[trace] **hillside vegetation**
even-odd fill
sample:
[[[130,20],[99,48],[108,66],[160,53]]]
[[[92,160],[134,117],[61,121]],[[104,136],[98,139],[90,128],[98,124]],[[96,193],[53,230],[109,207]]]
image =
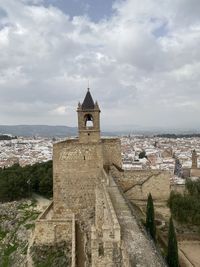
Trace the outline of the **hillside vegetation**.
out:
[[[36,207],[36,201],[32,199],[25,200],[16,201],[0,204],[0,267],[19,267],[26,266],[28,245],[29,245],[29,240],[31,237],[32,230],[34,229],[35,221],[40,213]]]
[[[0,134],[0,140],[8,140],[17,139],[17,136],[3,135]]]
[[[37,163],[33,165],[28,165],[22,168],[18,163],[8,168],[0,169],[0,202],[4,202],[18,200],[23,198],[30,197],[31,193],[35,192],[40,194],[46,197],[52,197],[53,192],[53,182],[52,165],[52,161],[41,163]]]
[[[172,214],[175,219],[181,223],[187,223],[200,226],[200,180],[194,181],[189,180],[186,182],[186,186],[187,192],[183,195],[179,193],[172,192],[169,199],[168,204],[170,208]]]

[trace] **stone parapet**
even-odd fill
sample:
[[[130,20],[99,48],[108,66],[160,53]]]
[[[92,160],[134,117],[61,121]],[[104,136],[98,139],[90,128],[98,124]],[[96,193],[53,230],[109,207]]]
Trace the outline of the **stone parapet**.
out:
[[[103,182],[99,184],[96,190],[96,196],[95,219],[95,225],[92,226],[91,242],[92,262],[92,266],[100,267],[105,266],[121,266],[117,264],[121,261],[120,243],[121,241],[121,231],[119,223],[111,200],[108,191],[107,183],[109,180],[107,175],[103,169],[102,177]]]
[[[111,168],[111,173],[130,201],[131,200],[147,200],[149,192],[151,193],[154,200],[168,200],[170,193],[170,173],[166,171],[152,170],[149,171],[145,170],[125,170],[127,171],[121,170],[113,165]]]
[[[57,219],[53,218],[53,201],[47,208],[39,217],[35,224],[35,229],[34,244],[37,245],[41,246],[39,245],[56,244],[65,241],[67,242],[67,244],[71,243],[71,248],[70,250],[72,254],[72,267],[75,267],[75,246],[76,246],[75,242],[76,238],[75,229],[75,218],[74,214],[71,214],[61,219]]]

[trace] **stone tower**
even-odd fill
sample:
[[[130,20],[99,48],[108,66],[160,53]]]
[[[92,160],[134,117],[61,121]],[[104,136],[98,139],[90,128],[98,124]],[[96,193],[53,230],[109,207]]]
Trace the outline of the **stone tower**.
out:
[[[197,154],[195,148],[192,152],[192,169],[197,169],[198,168],[197,163]]]
[[[88,89],[83,103],[78,105],[78,120],[79,138],[75,137],[53,144],[53,201],[36,222],[34,240],[34,246],[41,248],[41,245],[49,246],[53,245],[56,249],[62,247],[65,254],[68,260],[68,266],[74,267],[77,266],[107,267],[120,266],[146,266],[165,267],[160,258],[155,254],[155,249],[147,238],[137,224],[135,217],[133,217],[128,202],[121,193],[112,175],[116,175],[125,180],[128,180],[124,176],[125,171],[122,170],[121,147],[120,139],[116,138],[112,138],[100,137],[100,110],[97,103],[94,102]],[[129,173],[127,177],[131,177]]]
[[[95,104],[90,93],[89,88],[88,89],[88,90],[84,100],[82,104],[79,103],[78,106],[77,110],[78,116],[78,121],[79,139],[80,143],[99,142],[100,140],[100,111],[97,101]]]
[[[121,151],[120,140],[116,138],[104,138],[100,136],[100,111],[97,101],[95,104],[88,88],[83,102],[78,104],[77,112],[78,114],[78,122],[79,138],[71,138],[59,143],[54,144],[53,151],[53,187],[54,209],[54,218],[61,218],[69,213],[69,211],[75,214],[81,214],[84,209],[93,209],[95,205],[95,189],[101,180],[104,172],[104,166],[115,164],[121,167]]]

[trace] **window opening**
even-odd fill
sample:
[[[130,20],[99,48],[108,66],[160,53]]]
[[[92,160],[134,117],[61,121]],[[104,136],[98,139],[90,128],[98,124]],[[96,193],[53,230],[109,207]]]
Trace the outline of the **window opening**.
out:
[[[91,114],[87,114],[86,116],[85,114],[85,124],[86,128],[90,128],[94,127],[93,120],[93,118]]]

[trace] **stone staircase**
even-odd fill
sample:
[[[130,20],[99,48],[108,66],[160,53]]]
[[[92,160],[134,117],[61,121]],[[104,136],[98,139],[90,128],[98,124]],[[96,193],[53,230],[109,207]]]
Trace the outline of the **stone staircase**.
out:
[[[144,267],[157,267],[166,266],[164,262],[152,243],[146,235],[140,228],[134,215],[125,199],[121,193],[113,178],[110,176],[110,185],[108,189],[112,203],[114,207],[121,229],[121,239],[126,251],[128,255],[131,266]]]

